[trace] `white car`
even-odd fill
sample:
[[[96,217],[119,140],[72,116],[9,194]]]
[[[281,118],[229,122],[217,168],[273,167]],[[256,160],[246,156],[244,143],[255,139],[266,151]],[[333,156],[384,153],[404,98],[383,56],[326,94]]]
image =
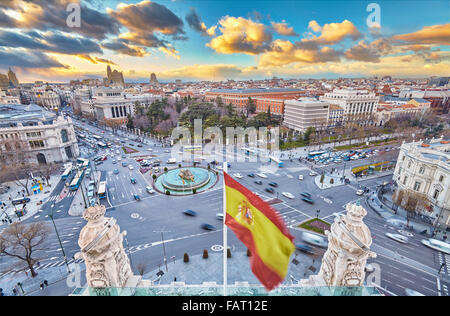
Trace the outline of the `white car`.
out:
[[[308,174],[311,176],[317,176],[318,174],[316,172],[312,171]]]
[[[408,243],[409,239],[405,236],[399,234],[395,234],[388,233],[384,234],[389,238],[404,244]]]
[[[356,191],[356,194],[360,196],[364,194],[364,190],[360,189]]]
[[[147,186],[146,189],[146,191],[150,194],[154,194],[154,191],[152,187],[151,186]]]
[[[121,161],[123,159],[120,157],[118,157],[117,161]]]
[[[223,213],[216,213],[216,218],[219,220],[223,221],[223,215],[224,217]]]
[[[442,241],[430,238],[431,239],[423,240],[422,239],[422,244],[435,250],[437,250],[449,255],[450,255],[450,244]]]
[[[299,175],[298,178],[299,180],[303,180],[304,179],[303,175]]]
[[[262,178],[268,178],[267,175],[266,175],[262,173],[258,173],[257,175]]]
[[[232,175],[236,178],[239,178],[240,179],[244,177],[239,173],[235,173],[235,174]]]
[[[294,199],[295,198],[294,195],[290,194],[292,193],[286,192],[282,192],[282,195],[290,199]]]
[[[128,166],[129,170],[134,170],[134,167],[131,165]]]

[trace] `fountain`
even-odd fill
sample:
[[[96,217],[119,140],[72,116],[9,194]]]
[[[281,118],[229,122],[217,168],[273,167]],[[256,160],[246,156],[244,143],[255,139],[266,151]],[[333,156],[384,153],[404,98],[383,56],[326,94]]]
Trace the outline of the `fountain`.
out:
[[[162,174],[155,180],[154,185],[155,189],[162,193],[169,191],[171,195],[183,195],[192,194],[194,189],[197,192],[201,192],[210,188],[216,184],[218,177],[215,172],[201,167],[188,167],[184,168],[178,168],[170,170]]]

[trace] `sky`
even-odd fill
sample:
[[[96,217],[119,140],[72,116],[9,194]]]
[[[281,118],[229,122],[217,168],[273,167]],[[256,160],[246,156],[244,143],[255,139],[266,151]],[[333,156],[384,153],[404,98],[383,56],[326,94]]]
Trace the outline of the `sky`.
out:
[[[155,73],[160,81],[173,81],[178,78],[184,81],[241,79],[288,78],[323,78],[389,76],[408,78],[422,78],[432,76],[445,76],[450,74],[450,1],[367,1],[239,0],[165,0],[159,1],[109,0],[0,0],[0,74],[11,68],[22,83],[40,80],[52,82],[66,82],[77,79],[106,77],[106,65],[123,72],[126,82],[148,82],[151,73]]]

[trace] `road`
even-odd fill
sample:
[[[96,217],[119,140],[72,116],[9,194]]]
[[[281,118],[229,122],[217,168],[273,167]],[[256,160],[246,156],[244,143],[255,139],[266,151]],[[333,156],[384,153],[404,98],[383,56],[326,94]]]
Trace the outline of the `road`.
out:
[[[334,219],[335,213],[343,213],[346,204],[360,201],[369,213],[364,220],[372,232],[373,240],[372,248],[379,256],[369,262],[380,265],[381,271],[381,287],[386,295],[404,295],[406,287],[428,295],[448,295],[449,284],[443,281],[437,281],[436,274],[442,262],[450,262],[449,258],[421,245],[421,236],[413,236],[407,245],[401,244],[386,237],[386,232],[394,232],[394,228],[390,226],[366,205],[365,197],[356,195],[356,191],[363,185],[374,191],[376,186],[391,179],[392,175],[371,179],[362,179],[357,182],[353,179],[350,184],[322,190],[315,185],[314,177],[309,176],[311,165],[295,160],[286,160],[283,168],[269,169],[266,162],[248,161],[239,153],[235,153],[241,157],[242,162],[231,161],[230,174],[241,173],[244,178],[236,180],[266,200],[278,197],[280,201],[272,206],[279,211],[297,241],[301,239],[301,232],[296,226],[304,220],[317,216],[331,223]],[[191,255],[201,254],[204,249],[216,249],[212,246],[223,244],[221,222],[216,219],[216,213],[222,213],[223,196],[222,189],[222,176],[216,185],[208,191],[188,196],[168,196],[160,193],[148,194],[145,189],[153,182],[149,173],[143,174],[139,172],[139,164],[132,158],[133,154],[124,155],[120,148],[115,147],[109,152],[107,160],[96,167],[107,182],[107,198],[100,201],[107,209],[107,216],[115,217],[122,230],[127,230],[125,247],[131,258],[133,268],[136,272],[138,265],[144,264],[149,271],[164,265],[161,235],[160,231],[164,231],[165,248],[168,260],[180,260],[185,252]],[[73,261],[72,257],[79,249],[77,242],[79,233],[85,222],[82,218],[69,216],[67,211],[71,201],[70,195],[58,202],[54,197],[60,195],[64,185],[60,182],[54,191],[49,201],[44,204],[43,210],[48,211],[53,204],[56,225],[69,262]],[[148,140],[144,143],[133,142],[128,135],[113,135],[86,124],[77,121],[77,125],[92,134],[103,135],[116,143],[116,146],[123,146],[122,140],[128,146],[140,151],[136,155],[149,154],[162,161],[162,168],[171,155],[158,143]],[[38,253],[41,262],[40,269],[53,266],[60,266],[65,264],[55,232],[51,232],[44,250]],[[229,230],[228,235],[229,245],[236,251],[246,251],[245,246],[237,240],[233,233]],[[299,198],[301,192],[308,192],[313,196],[314,204],[307,204]],[[217,230],[211,232],[205,231],[200,228],[201,223],[208,223],[216,226]],[[44,211],[27,221],[48,221]],[[278,186],[273,194],[265,191],[269,182],[276,182]],[[268,178],[251,178],[246,175],[250,173],[259,173],[264,171]],[[12,263],[8,257],[0,263],[0,272]],[[195,210],[198,215],[194,217],[185,216],[182,212],[187,209]],[[329,172],[331,168],[343,168],[343,164],[321,167],[322,171]],[[360,160],[346,163],[346,168],[362,164]],[[294,194],[294,199],[285,198],[281,193],[286,191]],[[133,166],[133,170],[120,164],[124,161]],[[134,194],[141,196],[141,201],[135,201]],[[132,185],[130,178],[135,178],[137,183]],[[257,179],[263,181],[262,185],[254,183]],[[304,180],[297,179],[299,174],[303,175]],[[113,169],[118,169],[119,173],[115,174]],[[449,274],[447,268],[442,273]],[[108,154],[104,151],[98,154]]]

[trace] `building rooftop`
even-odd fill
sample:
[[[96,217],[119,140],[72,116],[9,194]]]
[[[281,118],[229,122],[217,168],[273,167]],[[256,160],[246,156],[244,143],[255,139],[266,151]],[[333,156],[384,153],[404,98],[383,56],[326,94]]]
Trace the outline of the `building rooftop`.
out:
[[[274,93],[293,92],[299,92],[303,91],[302,89],[284,88],[266,88],[268,89],[262,88],[254,88],[250,89],[212,89],[208,92],[219,93],[225,93],[244,94],[265,93]]]
[[[26,105],[18,104],[0,104],[0,128],[11,127],[15,127],[19,122],[23,125],[37,125],[40,120],[44,124],[52,124],[53,120],[56,118],[56,114],[48,111],[45,109],[35,104]]]

